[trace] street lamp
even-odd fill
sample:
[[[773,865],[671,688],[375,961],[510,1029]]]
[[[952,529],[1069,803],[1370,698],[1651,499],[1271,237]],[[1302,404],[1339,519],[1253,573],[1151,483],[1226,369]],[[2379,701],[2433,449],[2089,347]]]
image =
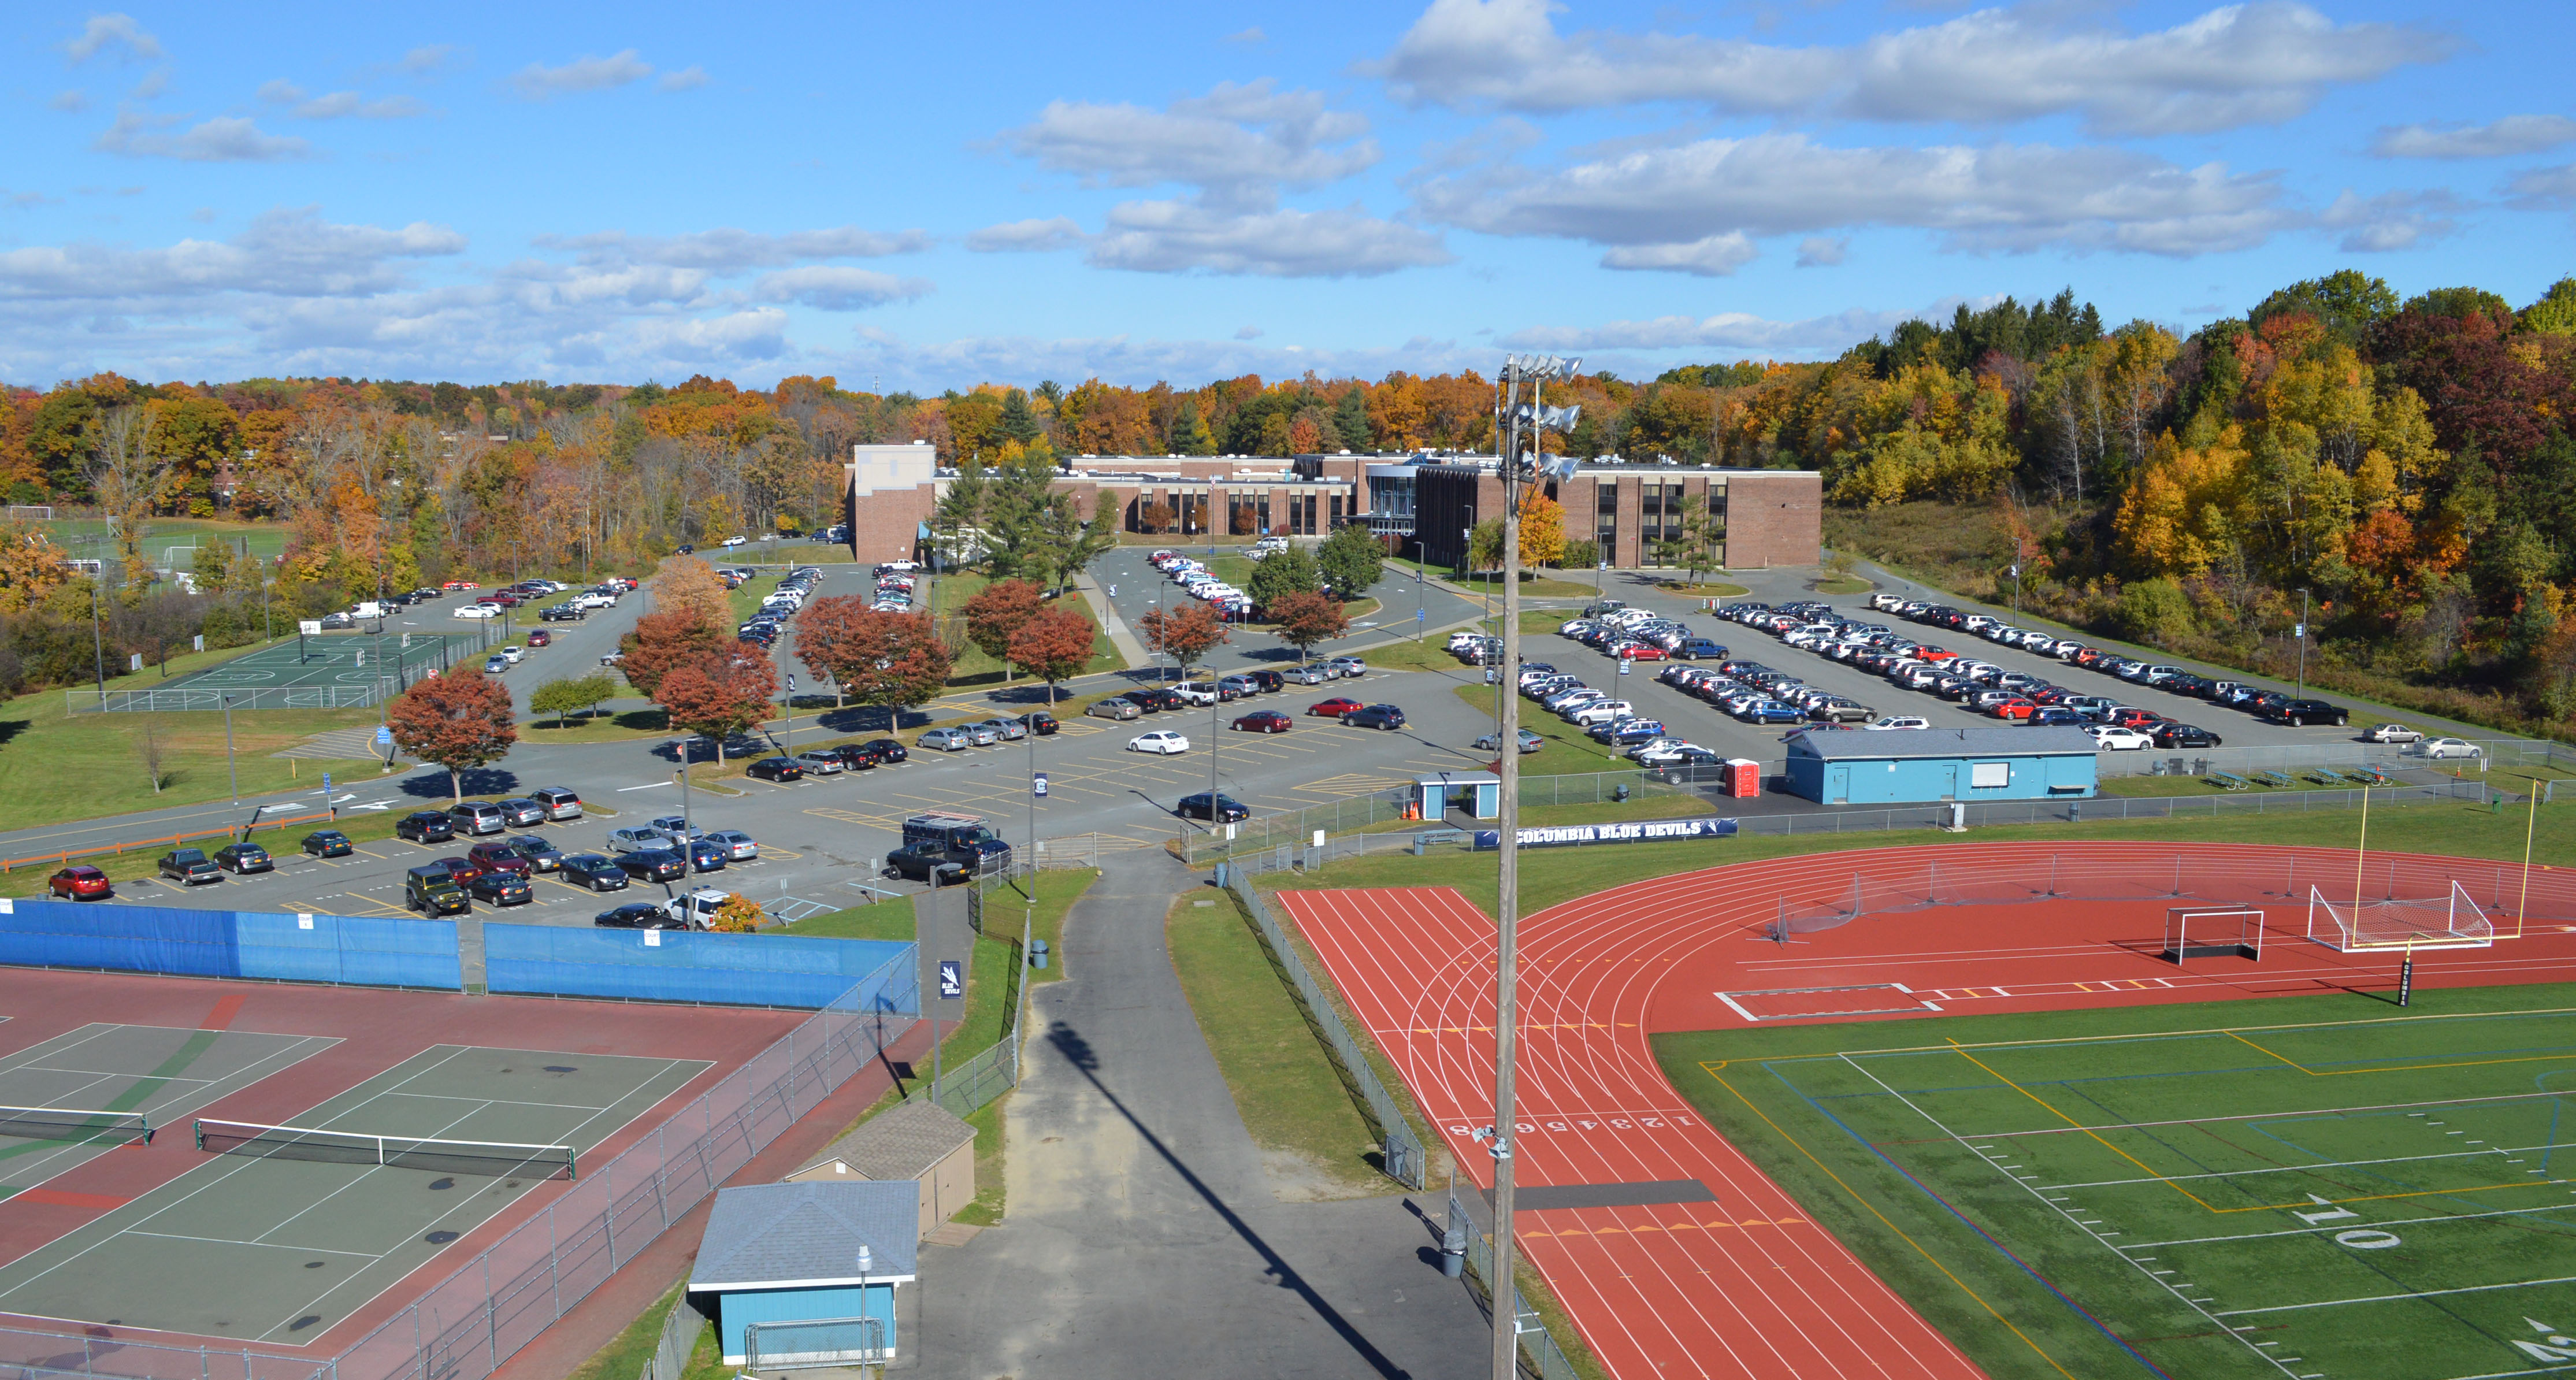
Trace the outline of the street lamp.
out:
[[[1514,1167],[1511,1146],[1516,1113],[1517,979],[1516,931],[1518,916],[1517,836],[1519,813],[1518,695],[1498,692],[1497,735],[1501,817],[1499,821],[1495,1119],[1478,1137],[1489,1140],[1494,1162],[1493,1380],[1516,1380],[1519,1322],[1513,1260]],[[1516,680],[1519,661],[1518,524],[1525,480],[1570,478],[1575,464],[1571,456],[1547,457],[1543,439],[1546,431],[1568,432],[1575,426],[1580,407],[1549,409],[1543,405],[1543,382],[1575,377],[1580,360],[1512,355],[1501,374],[1508,391],[1504,414],[1506,445],[1498,466],[1506,497],[1501,515],[1502,647],[1500,680]],[[1531,449],[1526,476],[1520,450],[1525,436]],[[1529,403],[1518,402],[1523,383],[1531,388]]]
[[[224,714],[228,768],[231,776],[232,809],[230,822],[237,840],[239,835],[239,794],[237,762],[234,755],[234,745],[230,712],[235,696],[227,693],[220,696]]]

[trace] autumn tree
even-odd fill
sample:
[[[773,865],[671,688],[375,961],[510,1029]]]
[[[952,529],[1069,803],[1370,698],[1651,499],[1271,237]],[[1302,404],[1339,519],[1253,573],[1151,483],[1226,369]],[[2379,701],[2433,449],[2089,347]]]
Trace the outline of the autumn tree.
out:
[[[1317,592],[1292,592],[1268,607],[1268,611],[1276,626],[1275,631],[1281,641],[1298,648],[1302,665],[1315,645],[1344,636],[1349,631],[1349,620],[1337,600]]]
[[[1561,560],[1565,543],[1564,510],[1558,502],[1540,493],[1531,492],[1524,496],[1519,527],[1519,559],[1525,568],[1554,566]]]
[[[699,654],[673,667],[661,679],[653,698],[665,709],[670,725],[705,734],[716,742],[719,766],[723,765],[726,740],[767,719],[779,684],[776,670],[765,649],[753,643],[740,642]]]
[[[962,610],[969,639],[988,656],[1009,666],[1008,653],[1012,636],[1040,610],[1041,592],[1037,585],[1023,580],[1010,579],[993,582],[967,602]]]
[[[619,668],[626,680],[648,699],[658,699],[659,682],[672,668],[720,646],[727,640],[719,628],[691,610],[666,610],[644,615],[620,642],[621,656]]]
[[[416,682],[387,706],[387,719],[397,747],[406,755],[441,766],[450,772],[452,800],[461,800],[460,772],[489,765],[505,756],[516,739],[515,713],[509,692],[496,680],[470,665]]]
[[[1186,676],[1187,669],[1205,656],[1215,646],[1230,640],[1228,631],[1213,609],[1202,603],[1173,609],[1157,608],[1144,615],[1137,625],[1148,647],[1172,657]]]
[[[796,654],[814,675],[833,681],[837,696],[889,709],[891,723],[903,710],[938,697],[953,667],[953,656],[939,638],[928,615],[874,610],[857,596],[827,596],[808,606],[796,623]]]
[[[653,595],[657,612],[691,614],[715,630],[728,626],[732,618],[731,595],[725,583],[709,563],[694,556],[678,556],[665,561],[657,574],[647,584]]]
[[[1076,609],[1060,606],[1039,612],[1025,621],[1013,634],[1007,646],[1008,661],[1021,670],[1047,682],[1049,707],[1055,703],[1055,685],[1080,674],[1091,660],[1097,629],[1090,619]]]
[[[771,918],[759,903],[744,895],[728,894],[709,919],[709,930],[720,933],[753,933],[771,923]]]

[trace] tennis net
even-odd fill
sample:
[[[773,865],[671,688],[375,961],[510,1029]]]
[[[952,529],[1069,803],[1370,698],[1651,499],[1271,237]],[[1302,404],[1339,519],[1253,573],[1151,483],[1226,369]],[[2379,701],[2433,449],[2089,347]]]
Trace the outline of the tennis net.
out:
[[[27,1140],[114,1145],[151,1142],[152,1130],[142,1114],[99,1111],[70,1108],[33,1108],[0,1106],[0,1136]]]
[[[383,1166],[490,1177],[530,1176],[571,1179],[576,1176],[575,1150],[570,1146],[499,1143],[418,1137],[388,1136],[323,1129],[273,1126],[201,1119],[194,1123],[197,1148],[202,1152],[293,1160]]]

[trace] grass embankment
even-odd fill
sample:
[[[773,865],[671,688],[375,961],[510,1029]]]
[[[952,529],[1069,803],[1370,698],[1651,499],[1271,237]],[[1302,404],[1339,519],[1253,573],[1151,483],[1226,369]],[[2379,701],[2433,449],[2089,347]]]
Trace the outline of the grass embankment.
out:
[[[1831,595],[1849,595],[1866,593],[1876,588],[1875,582],[1855,576],[1822,577],[1808,582],[1807,588],[1813,592]]]
[[[952,1068],[997,1045],[1005,1033],[1020,990],[1018,974],[1025,973],[1033,986],[1058,981],[1066,975],[1061,937],[1065,916],[1099,875],[1095,869],[1069,869],[1039,873],[1033,899],[1012,888],[997,889],[986,897],[989,934],[976,940],[970,965],[965,1015],[957,1026],[940,1032],[940,1062]],[[1006,1207],[1003,1153],[1006,1094],[964,1119],[975,1131],[977,1197],[954,1220],[970,1225],[990,1225],[1001,1220]],[[781,927],[773,932],[833,938],[913,940],[918,935],[913,896],[822,914]],[[1032,939],[1046,942],[1052,957],[1044,971],[1026,968],[1018,941],[1024,919]],[[892,1091],[832,1138],[837,1140],[865,1120],[897,1102]],[[916,1088],[931,1075],[927,1059],[912,1066]]]
[[[1011,670],[965,637],[964,606],[992,582],[988,577],[968,571],[931,576],[929,610],[942,634],[953,638],[959,649],[948,683],[950,689],[987,689],[1008,684],[1030,686],[1028,678]],[[1081,674],[1093,674],[1127,669],[1124,659],[1112,646],[1099,619],[1081,594],[1069,590],[1060,598],[1095,623],[1092,658]]]
[[[374,760],[297,760],[271,756],[323,731],[375,724],[376,709],[234,710],[230,717],[232,750],[228,766],[225,715],[210,710],[151,713],[71,712],[59,687],[0,701],[0,831],[231,798],[234,768],[244,797],[319,785],[323,771],[349,782],[378,776],[382,764]],[[165,677],[157,666],[108,681],[110,692],[155,688],[260,649],[256,645],[171,656]],[[147,732],[158,741],[165,775],[162,789],[156,794],[142,753]]]
[[[1389,569],[1400,569],[1409,573],[1417,570],[1429,577],[1439,579],[1468,592],[1484,592],[1499,597],[1502,585],[1499,572],[1476,572],[1462,578],[1453,566],[1429,565],[1405,558],[1390,558],[1386,563]],[[1597,596],[1594,583],[1547,574],[1542,570],[1523,569],[1520,573],[1520,587],[1524,596],[1558,599],[1591,599]]]
[[[570,1373],[566,1380],[635,1380],[657,1348],[662,1331],[672,1308],[680,1304],[685,1281],[665,1294],[607,1344]]]

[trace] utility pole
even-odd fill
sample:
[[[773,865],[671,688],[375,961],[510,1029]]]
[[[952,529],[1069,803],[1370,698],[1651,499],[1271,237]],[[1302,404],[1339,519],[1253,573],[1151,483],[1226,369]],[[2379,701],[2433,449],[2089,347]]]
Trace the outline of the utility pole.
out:
[[[2304,699],[2304,667],[2306,634],[2309,615],[2310,590],[2302,588],[2302,612],[2299,623],[2294,630],[2298,641],[2298,670],[2297,674],[2298,696]]]
[[[228,693],[220,696],[224,714],[228,765],[231,777],[232,810],[229,822],[237,840],[240,834],[239,817],[240,800],[239,795],[237,762],[234,755],[234,745],[230,712],[235,697]]]

